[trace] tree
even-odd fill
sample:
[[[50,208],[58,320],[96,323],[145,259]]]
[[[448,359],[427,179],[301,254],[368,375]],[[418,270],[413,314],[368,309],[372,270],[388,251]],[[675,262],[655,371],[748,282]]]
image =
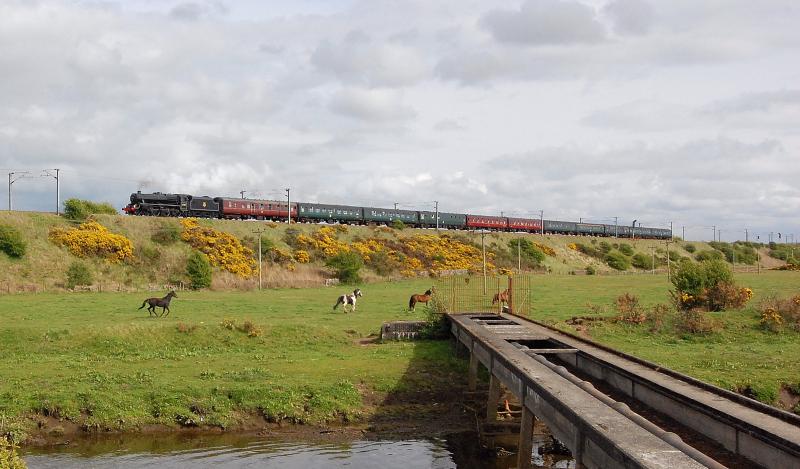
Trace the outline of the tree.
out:
[[[192,289],[208,288],[211,284],[212,276],[212,271],[211,266],[206,255],[199,252],[193,252],[187,260],[186,271]]]

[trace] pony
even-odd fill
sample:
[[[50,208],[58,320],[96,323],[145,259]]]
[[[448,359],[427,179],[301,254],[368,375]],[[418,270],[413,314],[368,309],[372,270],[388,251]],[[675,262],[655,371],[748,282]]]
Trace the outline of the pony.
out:
[[[493,296],[492,303],[493,306],[499,302],[501,305],[508,304],[509,300],[510,294],[508,289],[505,289],[504,291],[497,293]]]
[[[427,305],[435,291],[434,287],[429,288],[424,294],[414,294],[410,297],[409,304],[409,311],[415,311],[415,307],[417,303],[424,303]]]
[[[142,309],[146,304],[150,304],[147,309],[151,316],[161,317],[169,314],[169,305],[172,298],[178,296],[173,289],[165,297],[161,298],[154,297],[144,300],[143,304],[138,309]],[[155,311],[156,307],[162,307],[162,312],[159,316]]]
[[[343,305],[343,311],[347,314],[347,306],[350,305],[352,306],[351,310],[353,313],[356,309],[356,301],[358,297],[362,297],[363,295],[360,289],[356,288],[352,294],[347,294],[341,295],[338,299],[336,303],[333,307],[333,310],[336,310],[339,305]]]

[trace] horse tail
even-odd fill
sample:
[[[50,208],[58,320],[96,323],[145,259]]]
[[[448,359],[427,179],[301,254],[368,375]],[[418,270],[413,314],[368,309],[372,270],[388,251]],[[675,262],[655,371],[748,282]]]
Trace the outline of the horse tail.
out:
[[[409,310],[414,309],[416,302],[415,294],[410,297],[409,304]]]
[[[138,307],[139,310],[143,308],[144,308],[147,303],[147,300],[145,300],[141,306],[140,307],[139,309]]]

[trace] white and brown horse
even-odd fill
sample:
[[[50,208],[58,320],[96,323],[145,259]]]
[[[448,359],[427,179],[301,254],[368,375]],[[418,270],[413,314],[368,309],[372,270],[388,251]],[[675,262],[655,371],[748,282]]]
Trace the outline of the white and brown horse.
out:
[[[346,314],[348,312],[347,307],[348,305],[352,306],[351,311],[354,312],[356,308],[356,302],[358,297],[362,297],[363,295],[360,289],[356,288],[352,294],[345,294],[340,296],[337,301],[332,310],[336,310],[339,305],[343,305],[343,310]]]
[[[417,303],[425,303],[427,307],[427,303],[431,300],[432,296],[435,292],[435,288],[433,286],[423,294],[415,294],[410,297],[409,304],[409,311],[415,311],[415,307]]]

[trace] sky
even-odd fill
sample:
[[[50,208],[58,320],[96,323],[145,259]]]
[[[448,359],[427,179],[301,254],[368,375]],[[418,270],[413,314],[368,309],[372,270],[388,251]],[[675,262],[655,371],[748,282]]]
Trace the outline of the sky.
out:
[[[437,200],[441,211],[532,217],[612,223],[670,227],[688,239],[710,239],[715,225],[724,240],[744,239],[800,233],[800,3],[795,0],[547,0],[503,1],[475,0],[111,1],[0,0],[0,178],[14,171],[13,208],[21,210],[55,210],[55,179],[42,174],[45,169],[60,168],[61,196],[106,201],[121,209],[135,190],[220,196],[283,197],[288,186],[293,200],[431,210]],[[0,191],[0,209],[8,206],[7,191]]]

